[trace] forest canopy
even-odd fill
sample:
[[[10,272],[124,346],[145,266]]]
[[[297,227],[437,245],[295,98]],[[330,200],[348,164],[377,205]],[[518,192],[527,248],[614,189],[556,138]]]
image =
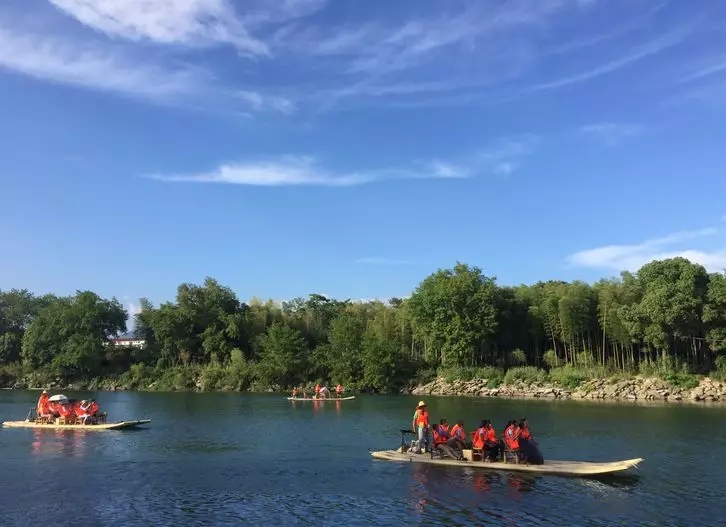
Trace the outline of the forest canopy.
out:
[[[423,279],[407,299],[391,298],[388,302],[336,300],[317,294],[284,302],[240,301],[234,291],[207,277],[201,285],[180,284],[174,301],[156,306],[142,298],[140,312],[134,316],[134,335],[147,343],[143,348],[113,345],[112,338],[126,331],[127,312],[117,299],[103,299],[91,291],[79,291],[71,297],[37,296],[24,289],[0,291],[0,383],[34,374],[37,381],[52,378],[64,381],[119,379],[134,389],[157,385],[177,389],[191,388],[244,390],[251,387],[284,389],[315,382],[341,383],[350,389],[387,393],[445,372],[463,375],[513,376],[529,371],[535,377],[566,372],[570,383],[586,376],[641,373],[664,376],[726,372],[726,276],[680,258],[649,262],[635,273],[623,272],[618,279],[604,279],[595,283],[551,281],[513,287],[501,286],[479,268],[459,263],[449,269],[441,269]]]

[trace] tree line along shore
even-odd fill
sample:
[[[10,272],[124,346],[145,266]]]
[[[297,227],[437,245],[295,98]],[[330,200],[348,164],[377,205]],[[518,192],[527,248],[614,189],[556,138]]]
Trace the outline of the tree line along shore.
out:
[[[479,268],[459,263],[448,269],[440,269],[423,279],[408,298],[363,302],[331,299],[317,294],[280,303],[259,301],[241,302],[232,290],[207,277],[201,285],[181,284],[174,301],[156,306],[142,298],[140,312],[134,315],[134,335],[144,346],[122,346],[112,339],[126,331],[127,312],[117,299],[104,299],[89,291],[79,291],[73,296],[35,295],[23,288],[0,292],[0,387],[75,387],[89,389],[283,391],[320,382],[344,385],[347,392],[392,393],[434,393],[424,387],[449,382],[449,393],[458,385],[466,395],[517,395],[515,388],[538,393],[550,389],[574,393],[607,378],[609,384],[637,379],[659,379],[665,389],[696,390],[706,375],[712,386],[726,380],[726,274],[707,272],[704,267],[679,257],[647,263],[635,273],[624,272],[617,278],[602,279],[595,283],[552,281],[516,286],[501,286]],[[476,393],[466,381],[478,380]]]

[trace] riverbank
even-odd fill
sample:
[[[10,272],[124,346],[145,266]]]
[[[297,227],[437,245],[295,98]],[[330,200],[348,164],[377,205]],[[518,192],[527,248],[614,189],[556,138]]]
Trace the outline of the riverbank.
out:
[[[464,377],[461,372],[439,371],[434,380],[415,382],[402,389],[388,392],[420,396],[451,396],[547,399],[557,400],[568,399],[612,401],[663,401],[726,402],[726,383],[721,372],[712,377],[699,377],[695,375],[672,375],[666,378],[644,375],[599,378],[595,375],[575,377],[570,371],[568,375],[559,375],[553,370],[549,375],[541,370],[510,370],[505,373],[493,368],[470,372]],[[156,370],[151,368],[139,366],[123,374],[86,380],[65,381],[58,377],[43,375],[39,372],[29,373],[16,369],[12,374],[0,375],[0,389],[42,389],[80,391],[120,391],[290,393],[282,386],[262,384],[243,369],[190,366]],[[348,393],[360,393],[354,384],[345,387]]]
[[[509,398],[564,399],[599,400],[685,401],[704,402],[726,402],[726,383],[706,377],[700,378],[696,387],[680,387],[658,378],[639,376],[628,380],[612,379],[596,379],[586,381],[574,388],[563,387],[552,383],[529,383],[521,381],[511,384],[492,387],[488,379],[459,380],[450,380],[440,377],[431,382],[419,385],[410,390],[402,390],[402,393],[416,395],[491,397]]]

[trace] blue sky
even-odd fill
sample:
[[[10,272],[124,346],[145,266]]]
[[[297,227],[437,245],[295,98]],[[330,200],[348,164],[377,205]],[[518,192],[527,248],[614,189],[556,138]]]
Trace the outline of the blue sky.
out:
[[[683,254],[715,271],[726,269],[726,155],[726,4],[720,1],[570,0],[366,0],[5,0],[0,7],[0,137],[2,146],[0,288],[21,287],[64,294],[87,288],[106,296],[115,295],[132,308],[142,295],[157,303],[173,298],[177,284],[215,277],[247,300],[254,295],[278,300],[318,292],[346,299],[405,296],[431,271],[461,261],[478,266],[505,285],[544,279],[595,279],[638,267],[650,259]]]

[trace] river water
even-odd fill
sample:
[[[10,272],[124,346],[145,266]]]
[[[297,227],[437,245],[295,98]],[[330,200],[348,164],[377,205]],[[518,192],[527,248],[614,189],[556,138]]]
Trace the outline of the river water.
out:
[[[603,461],[645,457],[645,461],[632,475],[595,479],[510,475],[464,468],[392,463],[372,460],[367,451],[399,447],[399,428],[408,426],[418,397],[362,397],[345,402],[291,402],[280,396],[264,395],[106,392],[94,394],[111,421],[152,417],[145,430],[90,433],[0,428],[0,526],[263,525],[429,525],[566,526],[570,525],[675,526],[726,526],[726,407],[683,405],[639,406],[625,403],[615,404],[427,397],[431,418],[465,419],[467,432],[482,418],[492,419],[500,432],[507,419],[526,416],[546,458]],[[37,400],[38,392],[0,391],[0,420],[22,420]]]

